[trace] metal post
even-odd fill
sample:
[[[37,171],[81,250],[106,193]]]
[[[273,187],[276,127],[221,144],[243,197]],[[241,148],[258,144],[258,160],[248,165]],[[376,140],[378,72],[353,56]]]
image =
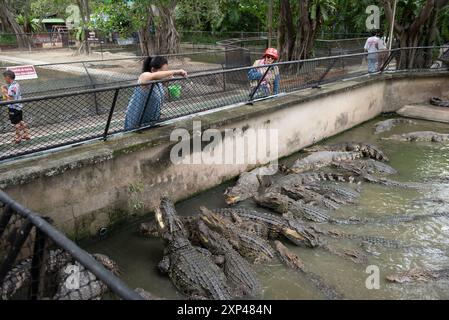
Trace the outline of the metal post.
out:
[[[142,125],[143,119],[146,111],[148,107],[148,104],[150,100],[152,93],[154,89],[155,84],[153,83],[149,91],[148,98],[146,100],[146,104],[145,102],[144,108],[140,117],[139,123],[139,127],[143,126]]]
[[[256,87],[250,95],[249,100],[250,104],[253,100],[255,95],[259,89],[262,83],[266,77],[269,71],[271,70],[272,66],[271,64],[267,69],[263,76],[262,77],[259,81]]]
[[[3,214],[0,220],[0,238],[1,238],[14,212],[9,205],[6,205],[6,206],[3,211]]]
[[[103,138],[106,142],[108,133],[112,119],[115,109],[118,98],[119,90],[121,89],[116,89],[115,92],[112,104],[108,118]]]
[[[321,88],[321,83],[336,63],[336,59],[332,59],[332,62],[328,67],[323,75],[321,76],[316,85],[315,85],[311,88],[317,89]]]
[[[72,255],[74,259],[84,266],[100,280],[104,282],[110,289],[124,299],[133,300],[144,300],[141,296],[124,284],[123,281],[116,277],[101,264],[92,257],[50,224],[35,213],[24,207],[12,199],[0,189],[0,201],[11,205],[12,209],[21,216],[27,217],[28,224],[35,225],[51,239],[58,246]],[[6,272],[10,270],[10,267],[6,268]],[[0,283],[4,280],[0,277]]]
[[[46,269],[44,265],[47,257],[47,252],[46,248],[47,242],[47,235],[38,229],[36,229],[36,234],[34,246],[33,250],[33,254],[31,266],[31,284],[30,288],[29,295],[30,300],[37,300],[42,297],[43,288]]]
[[[96,86],[85,64],[85,62],[82,62],[82,64],[84,68],[89,79],[91,85],[93,89],[96,89]],[[95,91],[94,93],[94,100],[96,112],[97,115],[100,115],[97,98],[97,95]]]
[[[384,63],[380,70],[381,73],[385,71],[385,70],[392,60],[396,54],[396,52],[394,52],[390,51],[390,55],[389,56]]]
[[[14,241],[6,258],[0,268],[0,283],[2,283],[5,277],[9,271],[12,267],[16,259],[19,254],[22,247],[29,235],[34,225],[27,219],[23,226],[22,226],[18,232],[18,236]]]

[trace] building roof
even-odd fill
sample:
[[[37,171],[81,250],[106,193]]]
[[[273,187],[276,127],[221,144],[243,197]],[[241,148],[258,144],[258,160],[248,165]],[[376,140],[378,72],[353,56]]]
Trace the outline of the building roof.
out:
[[[42,21],[41,22],[45,24],[56,23],[63,23],[67,22],[63,19],[57,18],[45,18],[47,19],[42,19]],[[33,23],[34,22],[38,23],[39,21],[39,19],[33,19]]]

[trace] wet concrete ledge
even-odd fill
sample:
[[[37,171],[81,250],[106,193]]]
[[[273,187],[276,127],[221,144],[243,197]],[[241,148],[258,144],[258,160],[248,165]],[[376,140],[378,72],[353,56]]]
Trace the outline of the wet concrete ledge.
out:
[[[115,137],[106,142],[97,142],[47,154],[0,164],[0,187],[21,203],[33,210],[53,218],[57,226],[74,238],[80,238],[96,233],[99,228],[112,225],[128,217],[150,212],[162,194],[167,194],[177,201],[188,198],[233,178],[243,171],[251,169],[256,165],[205,165],[173,164],[170,159],[170,153],[176,142],[170,142],[170,135],[175,129],[184,128],[192,134],[192,120],[201,121],[202,129],[216,128],[223,132],[233,128],[235,139],[244,139],[248,129],[277,129],[279,133],[279,157],[287,156],[323,139],[350,129],[381,114],[397,110],[406,104],[426,102],[431,96],[448,97],[449,72],[422,73],[385,74],[381,76],[365,77],[323,85],[321,89],[308,89],[277,98],[186,119],[161,127],[142,132]],[[258,164],[266,163],[269,159],[259,158]]]

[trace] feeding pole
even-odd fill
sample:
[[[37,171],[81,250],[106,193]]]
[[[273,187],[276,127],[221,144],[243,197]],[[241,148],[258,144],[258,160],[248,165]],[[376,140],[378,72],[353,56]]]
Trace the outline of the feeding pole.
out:
[[[269,1],[268,10],[268,31],[268,47],[272,47],[272,31],[273,13],[273,0],[267,0]]]
[[[396,18],[397,0],[395,0],[394,4],[393,15],[391,25],[390,35],[389,42],[389,51],[393,50],[392,49],[393,37],[394,31],[394,27]]]

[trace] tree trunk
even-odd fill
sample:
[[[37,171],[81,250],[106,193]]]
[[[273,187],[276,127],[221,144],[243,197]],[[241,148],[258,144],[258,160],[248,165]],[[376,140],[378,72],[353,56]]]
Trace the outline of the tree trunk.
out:
[[[82,19],[82,22],[80,27],[84,29],[84,37],[85,38],[80,41],[80,46],[78,50],[79,54],[85,54],[89,55],[90,53],[90,46],[88,40],[87,40],[89,35],[88,34],[87,24],[89,23],[90,19],[89,1],[87,0],[77,0],[77,4],[80,10],[81,15]]]
[[[25,35],[23,29],[17,22],[6,1],[2,0],[0,2],[0,19],[4,27],[16,35],[18,45],[20,49],[31,49],[31,44],[30,40],[27,35]]]
[[[162,5],[158,7],[159,11],[160,24],[159,24],[157,29],[158,47],[160,54],[175,54],[180,52],[180,39],[179,34],[176,29],[174,18],[174,12],[176,7],[177,1],[175,0],[171,0],[168,4]]]
[[[151,12],[149,12],[148,15],[146,24],[143,28],[139,30],[139,41],[141,50],[141,54],[144,56],[149,56],[154,54],[157,52],[157,48],[156,41],[154,33],[151,33],[150,30],[154,25],[153,21],[153,17]]]
[[[281,59],[285,61],[291,61],[293,54],[293,50],[296,38],[296,33],[295,35],[292,13],[291,5],[289,0],[280,0],[280,18],[278,34],[278,42],[280,54]]]
[[[319,11],[319,7],[317,8],[316,19],[311,19],[310,14],[310,0],[301,0],[300,3],[300,11],[299,20],[297,24],[297,34],[293,53],[292,60],[308,59],[313,49],[313,44],[319,24],[318,20],[320,15]]]

